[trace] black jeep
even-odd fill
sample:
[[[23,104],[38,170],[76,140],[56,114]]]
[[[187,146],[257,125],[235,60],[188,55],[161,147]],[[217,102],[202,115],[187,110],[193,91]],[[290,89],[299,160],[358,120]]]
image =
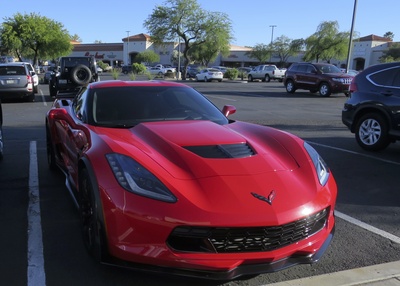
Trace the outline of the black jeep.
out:
[[[87,85],[88,83],[98,81],[99,77],[97,71],[97,66],[94,57],[88,56],[76,57],[71,56],[67,57],[62,57],[59,59],[57,71],[52,75],[49,82],[49,86],[50,96],[55,97],[60,92],[74,92],[78,90],[83,86]]]

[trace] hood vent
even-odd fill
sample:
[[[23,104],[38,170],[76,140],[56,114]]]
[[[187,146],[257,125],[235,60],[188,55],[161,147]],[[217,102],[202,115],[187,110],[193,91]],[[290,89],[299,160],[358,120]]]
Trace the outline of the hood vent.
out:
[[[242,143],[238,144],[226,144],[220,145],[198,146],[189,146],[183,147],[201,157],[206,158],[242,158],[249,157],[255,155],[254,150],[246,143]]]

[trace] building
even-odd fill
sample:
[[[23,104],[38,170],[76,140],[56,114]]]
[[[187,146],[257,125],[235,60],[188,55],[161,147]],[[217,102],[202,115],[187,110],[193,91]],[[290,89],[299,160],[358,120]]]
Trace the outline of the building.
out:
[[[118,67],[127,64],[131,64],[138,53],[148,50],[151,50],[160,55],[160,64],[172,64],[171,59],[173,52],[180,49],[179,45],[183,45],[182,43],[174,42],[165,43],[163,46],[157,46],[151,42],[151,36],[142,33],[141,34],[133,35],[122,39],[122,43],[110,43],[82,44],[77,42],[73,43],[74,48],[70,56],[85,56],[92,55],[97,59],[109,64],[114,67]],[[362,70],[371,65],[379,63],[379,59],[392,43],[391,39],[373,35],[369,35],[353,41],[352,53],[350,57],[350,65],[349,69]],[[231,45],[230,54],[225,57],[219,55],[214,63],[210,63],[210,67],[215,65],[231,67],[252,66],[257,65],[258,61],[247,56],[251,48]],[[294,62],[302,61],[302,52],[297,55],[289,58],[287,64]],[[336,61],[334,60],[330,62],[340,67],[346,67],[347,61]],[[272,55],[271,63],[276,63],[280,60]]]

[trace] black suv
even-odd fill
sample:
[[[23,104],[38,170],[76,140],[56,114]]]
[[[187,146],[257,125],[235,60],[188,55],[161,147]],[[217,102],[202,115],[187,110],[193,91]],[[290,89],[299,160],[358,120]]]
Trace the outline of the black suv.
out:
[[[52,75],[50,80],[49,85],[50,96],[54,97],[60,92],[71,92],[75,91],[83,86],[87,85],[88,83],[98,81],[99,78],[97,70],[97,65],[94,57],[90,56],[86,56],[78,57],[68,56],[70,57],[61,57],[58,62],[58,70]]]
[[[365,150],[374,151],[385,149],[390,143],[400,139],[400,62],[380,64],[369,67],[354,77],[350,87],[350,94],[348,99],[345,103],[342,112],[342,121],[355,135],[357,143]]]
[[[293,63],[286,72],[284,79],[284,84],[288,93],[293,93],[298,89],[303,89],[308,90],[312,93],[319,92],[320,96],[327,97],[334,93],[343,93],[347,95],[349,91],[349,86],[353,78],[353,76],[344,73],[337,67],[331,64],[325,63]]]
[[[1,98],[0,100],[0,159],[4,158],[3,157],[3,134],[2,130],[3,120],[3,116],[2,109]]]

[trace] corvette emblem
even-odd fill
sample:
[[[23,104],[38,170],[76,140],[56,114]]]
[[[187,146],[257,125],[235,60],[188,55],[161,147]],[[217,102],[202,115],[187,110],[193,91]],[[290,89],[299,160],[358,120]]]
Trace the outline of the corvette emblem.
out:
[[[268,196],[268,197],[263,196],[256,193],[252,192],[251,193],[254,197],[258,199],[266,202],[271,205],[272,205],[272,201],[273,201],[276,195],[276,193],[273,189]]]

